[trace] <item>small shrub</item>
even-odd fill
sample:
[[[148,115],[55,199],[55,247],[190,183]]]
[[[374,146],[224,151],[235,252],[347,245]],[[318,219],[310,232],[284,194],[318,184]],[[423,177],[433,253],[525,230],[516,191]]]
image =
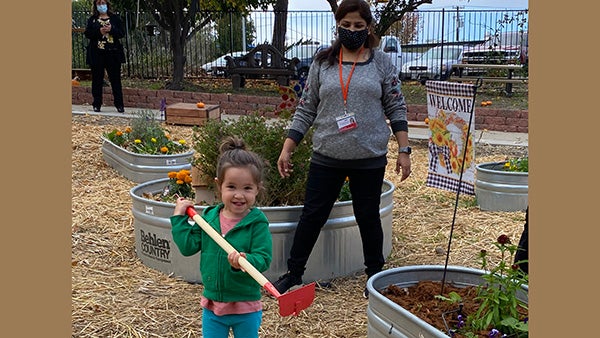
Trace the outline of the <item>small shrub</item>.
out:
[[[257,206],[275,206],[298,205],[303,204],[304,195],[310,158],[312,153],[312,130],[307,134],[295,150],[292,159],[294,165],[292,175],[287,178],[281,178],[277,169],[277,160],[287,134],[287,128],[291,120],[291,113],[283,111],[276,119],[268,119],[263,115],[256,113],[249,115],[241,116],[236,120],[209,120],[202,126],[193,128],[192,146],[196,152],[192,165],[198,168],[203,176],[199,178],[203,180],[209,185],[209,189],[215,189],[213,177],[216,177],[216,165],[219,152],[219,146],[224,138],[228,136],[236,136],[243,139],[248,149],[253,151],[260,155],[266,162],[265,188],[266,193],[260,195],[256,202]]]

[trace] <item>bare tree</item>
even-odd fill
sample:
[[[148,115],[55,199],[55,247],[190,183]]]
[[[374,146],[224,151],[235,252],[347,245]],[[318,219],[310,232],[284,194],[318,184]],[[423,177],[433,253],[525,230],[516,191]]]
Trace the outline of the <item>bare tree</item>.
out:
[[[184,76],[184,66],[186,61],[184,52],[186,43],[199,31],[218,17],[219,13],[228,12],[236,12],[244,15],[254,8],[264,7],[275,0],[241,0],[233,1],[211,0],[147,0],[146,4],[149,9],[153,11],[153,15],[158,24],[170,34],[170,47],[173,57],[173,75],[172,82],[166,87],[169,89],[178,90],[182,89]]]
[[[431,4],[433,0],[388,0],[387,2],[379,0],[371,0],[369,1],[376,10],[374,11],[375,25],[374,34],[379,37],[385,35],[389,28],[395,23],[402,20],[406,13],[413,12],[420,6],[424,4]],[[338,7],[337,0],[325,0],[329,3],[331,9],[334,14]]]
[[[273,6],[274,12],[274,23],[272,39],[272,45],[280,51],[285,53],[285,38],[287,22],[288,6],[288,0],[276,0],[276,2]]]

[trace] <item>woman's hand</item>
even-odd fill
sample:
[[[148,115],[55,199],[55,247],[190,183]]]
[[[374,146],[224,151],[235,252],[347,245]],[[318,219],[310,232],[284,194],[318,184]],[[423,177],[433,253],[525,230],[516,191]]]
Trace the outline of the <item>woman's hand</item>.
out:
[[[398,174],[402,173],[401,180],[400,179],[401,182],[408,178],[411,172],[411,162],[410,155],[407,153],[399,153],[397,159],[395,172]]]
[[[293,165],[291,162],[291,157],[292,153],[287,151],[284,148],[280,154],[280,155],[277,162],[278,170],[282,178],[285,178],[290,176],[291,172],[293,172],[293,168],[292,170]]]
[[[295,142],[291,138],[286,138],[279,157],[277,163],[278,170],[282,178],[289,177],[293,171],[293,165],[291,162],[291,157],[296,146]]]

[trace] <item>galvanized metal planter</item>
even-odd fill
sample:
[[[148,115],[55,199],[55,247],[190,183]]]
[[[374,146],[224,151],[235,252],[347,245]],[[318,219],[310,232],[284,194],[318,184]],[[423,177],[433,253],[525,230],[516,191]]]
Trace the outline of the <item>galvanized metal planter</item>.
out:
[[[170,275],[179,277],[188,282],[201,283],[201,278],[199,270],[200,253],[189,257],[182,256],[172,239],[170,218],[174,210],[175,204],[150,200],[142,197],[144,193],[156,193],[162,191],[169,179],[159,179],[146,182],[131,189],[132,209],[134,220],[135,244],[136,254],[145,265]],[[350,201],[336,203],[326,224],[323,228],[309,260],[303,278],[304,282],[330,279],[355,273],[364,270],[360,236]],[[268,218],[273,241],[273,260],[269,270],[263,274],[270,280],[274,281],[287,270],[287,260],[292,243],[295,229],[303,206],[287,206],[285,207],[260,207]],[[384,257],[391,253],[393,194],[395,187],[389,180],[383,182],[380,206],[380,215],[384,232]],[[206,207],[196,206],[199,213]]]
[[[448,335],[421,319],[377,291],[382,290],[392,284],[401,287],[416,285],[420,281],[441,281],[443,277],[444,265],[415,265],[389,269],[376,274],[368,280],[367,285],[369,292],[369,297],[367,311],[367,337],[372,338],[386,337],[405,338],[447,338]],[[448,266],[445,280],[455,286],[477,286],[486,281],[481,277],[487,272],[482,270],[458,266]],[[522,292],[517,293],[517,298],[528,304],[528,286],[522,286]]]
[[[101,137],[103,141],[102,148],[103,157],[107,164],[113,168],[120,174],[126,178],[136,183],[139,183],[167,177],[167,173],[171,171],[178,171],[184,169],[191,170],[191,163],[194,152],[193,150],[185,153],[175,154],[160,155],[140,154],[131,152],[123,148],[118,146],[104,137]]]
[[[524,211],[528,205],[528,172],[513,172],[502,170],[505,162],[489,162],[476,165],[476,169],[475,192],[478,204],[481,210],[490,211]]]

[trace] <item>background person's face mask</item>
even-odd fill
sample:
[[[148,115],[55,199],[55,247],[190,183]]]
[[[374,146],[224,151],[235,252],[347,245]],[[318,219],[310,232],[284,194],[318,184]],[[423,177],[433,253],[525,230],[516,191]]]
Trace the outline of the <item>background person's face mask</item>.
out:
[[[108,9],[106,4],[99,4],[101,5],[97,5],[97,10],[102,14],[106,14]]]
[[[368,36],[368,29],[359,30],[357,31],[353,31],[346,29],[342,27],[338,27],[338,34],[341,44],[350,50],[355,50],[363,46]]]

